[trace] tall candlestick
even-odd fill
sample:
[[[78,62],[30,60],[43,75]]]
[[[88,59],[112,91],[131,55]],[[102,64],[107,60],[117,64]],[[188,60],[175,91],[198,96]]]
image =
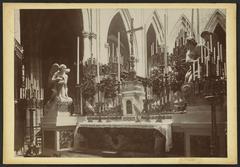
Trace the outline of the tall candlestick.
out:
[[[218,77],[219,75],[219,64],[220,58],[218,54],[217,56],[217,66],[216,71]]]
[[[226,63],[224,63],[224,75],[226,79],[227,74]]]
[[[210,34],[210,49],[212,53],[212,46],[213,48],[212,43],[212,34]]]
[[[208,66],[209,64],[208,65],[209,57],[209,53],[210,55],[209,48],[209,43],[207,41],[207,49],[208,47],[207,54],[205,62],[206,60],[206,75],[208,78],[209,70]]]
[[[217,56],[220,56],[220,49],[219,42],[217,42]]]
[[[153,54],[153,42],[151,45],[151,57]]]
[[[25,81],[26,79],[26,89],[28,89],[28,78],[27,75]]]
[[[203,63],[203,48],[202,39],[200,39],[201,41],[200,50],[201,48],[201,63]]]
[[[43,100],[44,96],[44,90],[45,89],[41,88],[41,97]]]
[[[193,73],[192,71],[193,75],[193,80],[195,80],[195,61],[193,61],[193,71],[192,69]]]
[[[214,50],[214,54],[213,61],[215,65],[216,62],[216,51],[215,46],[213,50]]]
[[[120,32],[118,32],[118,80],[120,83]]]
[[[109,62],[110,58],[110,48],[109,43],[107,43],[107,47],[105,48],[107,48],[108,60]]]
[[[114,56],[115,52],[114,49],[115,51],[114,44],[114,43],[112,43],[112,62],[114,62]]]
[[[223,61],[222,50],[222,44],[220,44],[220,57],[221,63]]]
[[[26,89],[25,87],[23,91],[24,97],[22,98],[26,99]]]
[[[39,90],[39,99],[41,100],[42,99],[41,94],[42,89],[40,87]]]
[[[201,69],[200,64],[200,59],[198,57],[198,77],[200,80],[200,67]]]
[[[79,84],[79,35],[77,38],[77,84]]]
[[[20,99],[22,99],[22,88],[20,88]]]
[[[155,53],[157,53],[157,36],[156,38],[156,43],[155,48],[156,46],[155,50]]]

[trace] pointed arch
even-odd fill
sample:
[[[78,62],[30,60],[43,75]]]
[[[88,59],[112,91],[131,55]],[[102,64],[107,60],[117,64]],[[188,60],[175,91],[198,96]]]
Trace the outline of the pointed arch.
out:
[[[146,26],[145,24],[146,29],[146,33],[152,23],[154,30],[156,34],[157,40],[160,42],[158,43],[162,43],[164,40],[164,33],[163,26],[160,20],[160,17],[156,10],[154,10],[150,17],[150,19],[147,19]]]
[[[129,60],[130,56],[129,45],[128,37],[127,33],[123,33],[126,32],[126,28],[124,24],[123,18],[122,18],[120,12],[116,13],[112,19],[108,29],[107,38],[107,42],[110,47],[109,48],[110,55],[109,60],[109,62],[115,62],[116,64],[117,58],[116,60],[117,55],[118,39],[118,34],[120,31],[120,50],[121,56],[120,61],[122,66],[124,70],[128,70],[129,68]]]
[[[119,13],[123,21],[125,28],[127,31],[131,29],[131,18],[132,18],[128,9],[116,9],[109,20],[107,24],[108,29],[109,28],[112,20],[116,14],[117,15]],[[138,54],[138,49],[137,45],[138,46],[136,38],[136,34],[134,32],[133,36],[134,34],[134,42],[133,40],[134,45],[133,48],[134,46],[134,51],[137,56]],[[130,41],[130,38],[128,34],[128,41]],[[130,49],[130,42],[128,42],[129,46]],[[106,35],[107,37],[107,34]]]
[[[226,16],[218,9],[216,9],[213,13],[206,25],[204,29],[205,31],[214,32],[215,29],[218,24],[222,27],[225,32],[226,32]]]
[[[174,26],[174,27],[171,32],[170,35],[171,39],[175,39],[177,37],[178,33],[181,29],[183,29],[187,32],[190,33],[191,31],[191,24],[187,17],[185,16],[187,15],[182,14]],[[193,31],[193,35],[195,34]]]

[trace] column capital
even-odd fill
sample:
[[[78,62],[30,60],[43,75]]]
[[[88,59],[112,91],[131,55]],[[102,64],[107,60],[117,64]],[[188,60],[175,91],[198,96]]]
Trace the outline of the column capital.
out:
[[[89,34],[88,32],[84,31],[82,31],[83,38],[88,38]]]
[[[96,39],[97,35],[93,32],[89,32],[83,31],[82,30],[83,38],[87,38],[92,39],[92,38]]]

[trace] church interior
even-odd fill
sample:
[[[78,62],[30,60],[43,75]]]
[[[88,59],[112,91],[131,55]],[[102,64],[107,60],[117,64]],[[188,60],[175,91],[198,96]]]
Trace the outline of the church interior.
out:
[[[227,72],[226,63],[226,11],[221,9],[22,9],[14,11],[14,72],[15,125],[14,138],[14,150],[17,156],[46,156],[77,157],[85,156],[96,157],[227,157],[227,120],[226,87]],[[55,73],[63,71],[64,86],[54,79]]]

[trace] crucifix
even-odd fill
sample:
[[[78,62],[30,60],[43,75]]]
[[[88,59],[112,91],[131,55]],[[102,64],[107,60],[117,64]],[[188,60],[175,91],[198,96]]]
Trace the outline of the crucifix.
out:
[[[133,56],[134,55],[133,42],[133,35],[135,31],[141,30],[144,28],[142,27],[134,28],[134,21],[133,23],[134,19],[135,18],[131,18],[131,29],[125,32],[130,33],[130,48],[131,46],[130,51],[130,55]]]

